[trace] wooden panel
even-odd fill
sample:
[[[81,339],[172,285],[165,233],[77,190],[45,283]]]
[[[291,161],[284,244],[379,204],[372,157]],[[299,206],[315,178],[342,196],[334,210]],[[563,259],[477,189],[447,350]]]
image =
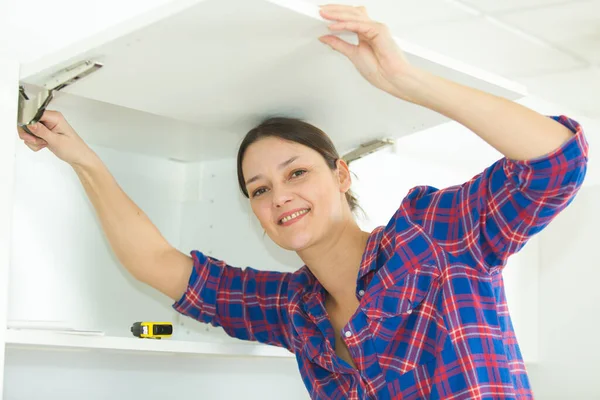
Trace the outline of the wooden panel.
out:
[[[276,114],[301,117],[320,127],[332,136],[341,152],[376,137],[399,136],[417,131],[442,122],[444,118],[428,110],[401,101],[374,88],[361,77],[350,62],[317,40],[320,35],[327,33],[326,24],[318,15],[318,6],[291,0],[213,0],[192,2],[188,0],[174,2],[33,63],[25,65],[22,80],[28,83],[40,83],[61,68],[85,58],[91,58],[105,63],[105,68],[64,90],[74,95],[195,124],[202,135],[227,134],[239,137],[265,117]],[[404,47],[413,63],[443,76],[510,98],[519,97],[520,86],[426,51],[406,42]],[[159,151],[166,143],[158,141],[155,150]],[[191,153],[190,159],[202,158]]]

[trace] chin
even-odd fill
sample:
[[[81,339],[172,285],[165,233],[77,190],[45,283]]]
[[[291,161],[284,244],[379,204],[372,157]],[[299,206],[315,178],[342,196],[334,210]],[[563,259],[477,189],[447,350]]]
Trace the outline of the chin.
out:
[[[306,233],[295,234],[293,237],[279,238],[280,240],[276,241],[277,245],[284,249],[297,252],[305,249],[310,246],[312,241],[310,235]]]

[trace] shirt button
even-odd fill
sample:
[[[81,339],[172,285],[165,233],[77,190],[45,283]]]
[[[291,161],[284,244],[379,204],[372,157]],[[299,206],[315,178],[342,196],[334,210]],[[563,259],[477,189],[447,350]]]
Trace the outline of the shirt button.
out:
[[[412,309],[408,309],[407,312],[407,314],[410,314],[414,311]]]
[[[348,338],[352,336],[352,333],[350,331],[346,331],[345,334],[346,337]]]
[[[360,291],[359,289],[358,295],[362,297],[365,293],[365,291],[361,289]]]

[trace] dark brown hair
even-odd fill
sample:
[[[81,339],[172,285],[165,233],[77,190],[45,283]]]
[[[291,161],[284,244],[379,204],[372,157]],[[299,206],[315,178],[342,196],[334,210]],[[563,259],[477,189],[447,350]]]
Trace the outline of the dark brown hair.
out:
[[[247,133],[242,142],[238,151],[237,162],[238,182],[242,192],[248,199],[248,194],[242,169],[242,163],[244,155],[249,146],[262,138],[275,137],[306,146],[318,152],[324,159],[330,169],[335,170],[337,167],[336,162],[340,157],[331,139],[320,129],[308,123],[296,118],[273,117],[265,120]],[[348,203],[353,214],[358,211],[360,207],[356,198],[352,191],[348,190],[345,194]]]

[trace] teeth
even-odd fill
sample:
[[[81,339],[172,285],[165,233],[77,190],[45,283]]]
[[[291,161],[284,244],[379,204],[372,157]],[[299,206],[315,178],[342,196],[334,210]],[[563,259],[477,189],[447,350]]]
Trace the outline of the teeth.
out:
[[[295,213],[286,217],[282,218],[281,221],[283,223],[287,222],[302,215],[307,213],[310,210],[303,210]]]

